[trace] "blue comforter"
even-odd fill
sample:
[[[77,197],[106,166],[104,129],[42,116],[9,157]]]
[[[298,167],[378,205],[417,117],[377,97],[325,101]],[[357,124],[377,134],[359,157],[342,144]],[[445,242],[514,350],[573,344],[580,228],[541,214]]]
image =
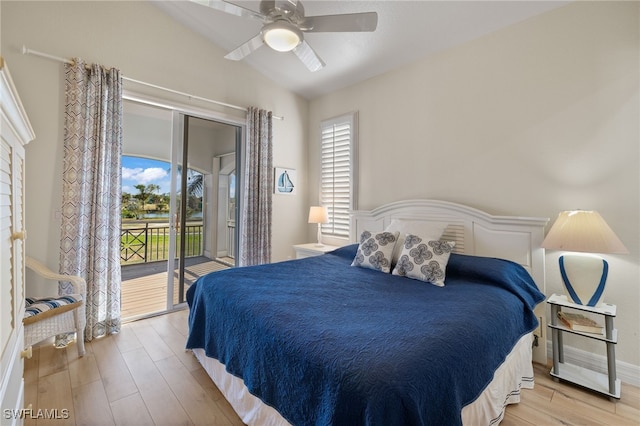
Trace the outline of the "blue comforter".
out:
[[[215,272],[201,278],[188,289],[187,298],[190,307],[188,348],[203,348],[208,356],[218,359],[230,373],[243,379],[249,391],[274,408],[293,425],[444,425],[461,423],[461,409],[478,397],[520,337],[536,328],[538,322],[532,308],[544,298],[531,278],[521,266],[505,260],[452,254],[450,258],[444,287],[350,265],[358,247],[352,245],[318,257]]]

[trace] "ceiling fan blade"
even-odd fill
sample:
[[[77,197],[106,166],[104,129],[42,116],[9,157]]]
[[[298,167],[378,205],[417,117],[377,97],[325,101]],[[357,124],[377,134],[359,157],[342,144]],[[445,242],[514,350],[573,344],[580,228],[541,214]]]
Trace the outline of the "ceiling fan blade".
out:
[[[376,12],[365,12],[361,13],[334,15],[311,16],[306,18],[301,24],[301,30],[305,32],[369,32],[374,31],[377,27],[378,16]]]
[[[225,56],[226,59],[235,60],[237,61],[242,59],[247,56],[251,53],[259,48],[264,44],[261,32],[260,33],[248,41],[241,45],[237,48],[230,52]]]
[[[255,11],[221,0],[190,0],[196,3],[237,16],[257,19],[261,21],[265,21],[265,15]]]
[[[324,62],[304,39],[293,51],[304,64],[311,72],[317,71],[323,68],[326,64]]]

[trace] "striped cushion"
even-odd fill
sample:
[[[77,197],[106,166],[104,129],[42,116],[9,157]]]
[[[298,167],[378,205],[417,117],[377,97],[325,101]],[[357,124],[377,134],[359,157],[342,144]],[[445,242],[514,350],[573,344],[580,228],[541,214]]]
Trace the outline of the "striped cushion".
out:
[[[82,295],[78,294],[71,294],[57,297],[35,298],[26,298],[26,307],[23,320],[23,324],[27,325],[46,318],[69,311],[81,305],[82,303]]]

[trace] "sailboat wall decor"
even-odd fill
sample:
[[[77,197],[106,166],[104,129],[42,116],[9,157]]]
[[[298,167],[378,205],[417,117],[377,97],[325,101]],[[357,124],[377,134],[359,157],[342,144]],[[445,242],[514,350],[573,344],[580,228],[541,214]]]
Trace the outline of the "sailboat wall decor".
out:
[[[275,172],[274,180],[275,184],[274,193],[279,194],[291,195],[295,194],[296,184],[296,173],[295,169],[280,168],[276,167]]]

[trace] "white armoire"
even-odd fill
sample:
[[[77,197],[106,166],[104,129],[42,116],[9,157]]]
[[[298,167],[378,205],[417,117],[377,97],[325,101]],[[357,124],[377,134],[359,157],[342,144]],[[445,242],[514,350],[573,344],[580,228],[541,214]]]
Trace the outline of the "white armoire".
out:
[[[35,135],[18,96],[6,63],[0,55],[0,239],[0,407],[0,424],[5,425],[17,425],[23,423],[19,410],[23,408],[24,392],[24,383],[23,376],[24,366],[23,327],[22,322],[25,306],[25,279],[24,264],[25,252],[24,241],[25,237],[24,202],[25,144],[34,139]]]

